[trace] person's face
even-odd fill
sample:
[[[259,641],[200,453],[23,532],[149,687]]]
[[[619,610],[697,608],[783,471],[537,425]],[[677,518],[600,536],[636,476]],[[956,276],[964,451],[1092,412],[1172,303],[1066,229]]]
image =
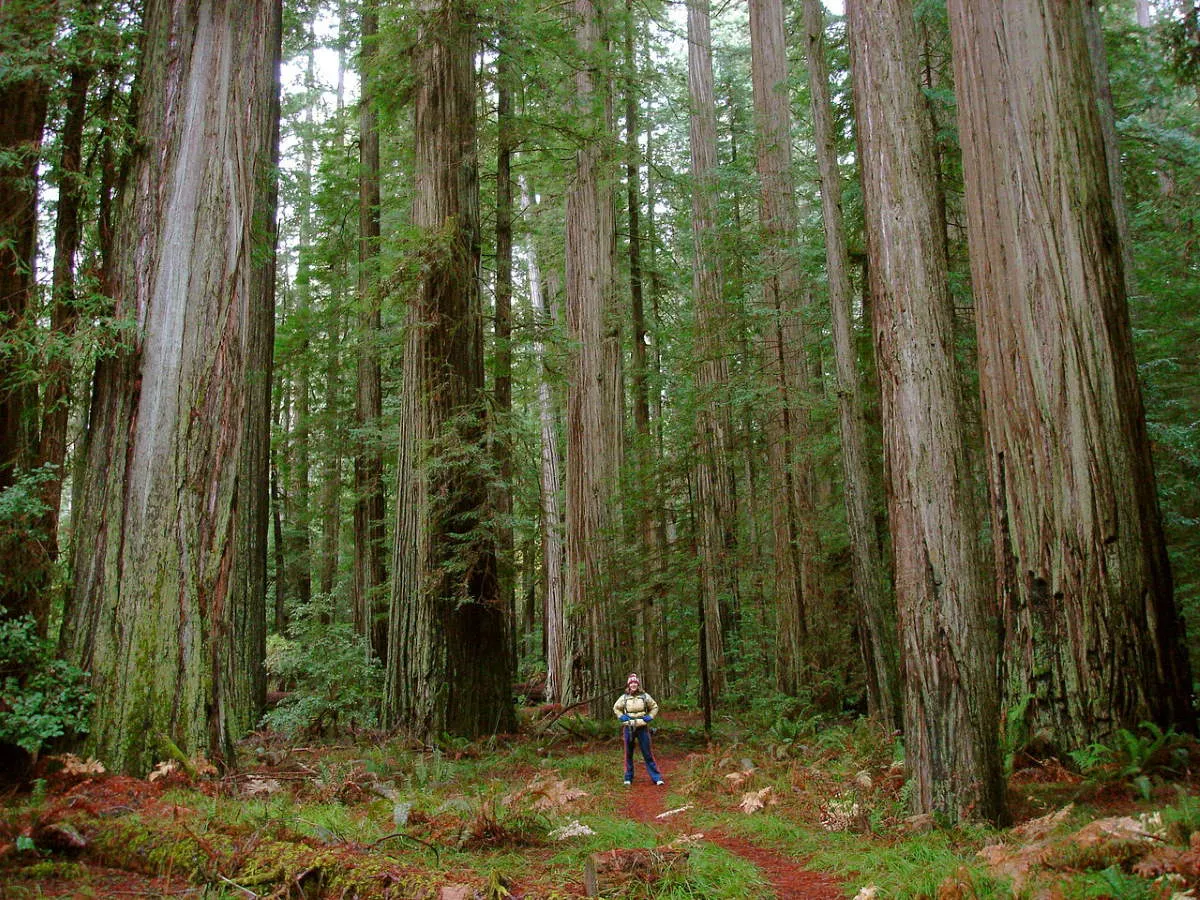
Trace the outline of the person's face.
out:
[[[634,693],[640,690],[640,682],[636,679],[630,679],[627,684],[627,691],[630,693]]]

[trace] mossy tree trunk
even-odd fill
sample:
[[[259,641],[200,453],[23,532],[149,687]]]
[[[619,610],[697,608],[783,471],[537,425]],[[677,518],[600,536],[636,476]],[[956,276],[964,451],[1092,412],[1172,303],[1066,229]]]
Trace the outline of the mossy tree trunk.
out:
[[[921,89],[911,0],[852,0],[847,6],[877,352],[880,374],[888,491],[903,680],[906,765],[911,779],[913,812],[942,814],[952,821],[969,818],[1000,819],[1004,811],[999,745],[998,618],[981,532],[982,509],[976,499],[963,426],[963,399],[953,351],[951,302],[933,166],[934,156]]]
[[[483,459],[486,452],[483,339],[480,288],[480,238],[476,132],[473,10],[464,0],[426,0],[416,70],[422,73],[414,95],[415,170],[413,224],[423,231],[424,265],[407,310],[397,487],[385,716],[388,722],[425,741],[446,732],[471,738],[515,727],[504,608],[499,595],[494,531]]]
[[[1006,684],[1011,702],[1025,706],[1029,734],[1062,752],[1110,739],[1117,728],[1135,729],[1142,721],[1192,728],[1191,675],[1167,559],[1132,342],[1113,171],[1110,165],[1087,38],[1089,3],[1021,0],[1003,5],[955,0],[949,4],[957,75],[973,281],[978,305],[977,327],[993,527],[1005,626]]]
[[[74,510],[73,586],[64,627],[64,645],[71,659],[90,673],[97,700],[91,719],[90,750],[114,769],[142,774],[161,756],[161,735],[183,750],[232,762],[232,744],[252,725],[262,704],[263,679],[267,474],[274,248],[274,147],[278,125],[277,78],[281,13],[275,2],[151,0],[146,6],[136,122],[139,139],[118,209],[110,277],[117,317],[137,324],[125,347],[98,366]]]

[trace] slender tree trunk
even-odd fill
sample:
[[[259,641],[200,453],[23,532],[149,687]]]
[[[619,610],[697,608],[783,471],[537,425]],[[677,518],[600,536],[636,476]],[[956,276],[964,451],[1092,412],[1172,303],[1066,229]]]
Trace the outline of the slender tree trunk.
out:
[[[32,344],[26,331],[32,329],[37,237],[38,167],[50,85],[49,52],[59,9],[53,0],[11,0],[0,7],[0,28],[6,36],[6,71],[0,72],[0,316],[0,492],[11,486],[22,471],[32,467],[37,447],[36,414],[37,391],[29,373],[30,360],[24,348]],[[48,613],[46,549],[34,532],[42,517],[35,514],[0,530],[0,616],[34,615],[40,632],[45,634]]]
[[[586,131],[576,157],[576,174],[567,199],[566,254],[567,326],[573,346],[568,383],[566,511],[566,574],[567,646],[570,661],[563,690],[565,703],[595,698],[616,680],[617,669],[630,662],[629,631],[613,600],[614,573],[611,530],[619,519],[615,511],[622,445],[623,393],[621,383],[620,315],[616,307],[614,272],[615,232],[612,192],[611,105],[608,71],[597,61],[605,51],[601,10],[593,0],[575,0],[576,40],[583,62],[576,75],[576,103]],[[592,704],[593,715],[602,716],[608,703],[600,699]]]
[[[955,820],[977,817],[1000,819],[1004,809],[998,740],[999,708],[996,612],[981,542],[981,524],[962,427],[963,400],[953,354],[952,311],[932,166],[933,155],[921,93],[912,6],[908,0],[852,0],[847,8],[880,378],[895,576],[904,681],[906,765],[911,779],[914,812],[936,812]]]
[[[539,337],[534,340],[533,352],[539,362],[538,407],[541,433],[540,452],[540,489],[542,549],[545,577],[544,594],[547,677],[547,701],[561,703],[569,662],[565,641],[563,520],[561,506],[562,479],[558,435],[558,423],[544,341]],[[543,294],[543,282],[536,243],[531,238],[526,247],[532,317],[538,334],[554,323]],[[522,205],[527,211],[532,207],[528,191],[522,182]]]
[[[404,394],[401,413],[385,719],[426,741],[445,732],[470,737],[512,730],[515,725],[503,606],[498,591],[495,544],[488,529],[488,487],[480,462],[486,450],[480,262],[479,192],[477,175],[473,8],[460,0],[427,0],[422,9],[426,26],[420,29],[418,71],[424,72],[414,98],[415,171],[413,224],[426,235],[424,270],[408,308],[404,360]]]
[[[900,685],[896,638],[895,606],[872,515],[871,486],[863,403],[858,386],[859,379],[852,323],[852,292],[842,204],[842,192],[834,134],[824,40],[825,14],[820,0],[804,0],[806,47],[814,133],[820,176],[833,341],[837,372],[838,404],[841,432],[844,500],[849,533],[853,584],[858,614],[860,647],[867,677],[869,711],[873,718],[891,728],[901,725]]]
[[[725,332],[727,319],[720,261],[716,203],[717,179],[715,98],[708,0],[689,0],[687,8],[688,57],[688,80],[691,105],[690,138],[692,173],[693,293],[696,321],[696,385],[700,396],[697,426],[698,450],[697,471],[698,532],[701,592],[710,700],[718,701],[725,686],[725,642],[731,631],[738,604],[736,506],[729,460],[730,422],[724,397],[729,379]]]
[[[146,5],[137,125],[139,137],[119,209],[110,280],[119,316],[139,323],[131,345],[99,365],[74,512],[73,591],[63,642],[71,659],[93,675],[90,749],[112,769],[143,774],[162,754],[161,735],[185,751],[232,762],[233,743],[251,726],[261,705],[265,588],[266,469],[273,274],[273,181],[281,9],[274,3],[204,5],[155,0]]]
[[[1134,729],[1144,721],[1190,729],[1196,724],[1189,699],[1191,676],[1165,548],[1128,317],[1121,237],[1087,37],[1089,4],[1017,0],[999,12],[987,4],[954,0],[949,4],[956,61],[973,280],[979,311],[977,316],[993,527],[1005,627],[1006,684],[1012,701],[1027,699],[1028,732],[1062,751],[1108,740],[1118,728]]]
[[[375,0],[364,0],[361,15],[360,85],[359,228],[357,292],[358,302],[358,341],[355,419],[360,437],[355,445],[354,568],[353,618],[357,632],[368,637],[371,652],[386,663],[387,629],[385,546],[386,537],[382,442],[379,434],[382,411],[382,383],[379,344],[382,329],[378,283],[378,262],[380,231],[380,149],[376,107],[377,77],[374,69],[377,35],[377,8]]]
[[[42,485],[41,495],[45,508],[39,528],[47,569],[57,559],[59,550],[57,536],[68,441],[68,423],[73,397],[72,386],[75,364],[71,346],[79,316],[75,287],[76,259],[81,240],[81,211],[87,198],[83,161],[83,137],[89,88],[95,73],[90,29],[84,27],[78,44],[71,49],[76,56],[69,70],[58,172],[58,195],[52,289],[50,348],[43,364],[42,426],[40,435],[39,464],[50,468],[50,477]],[[79,10],[79,14],[91,16],[91,6]],[[89,21],[81,24],[94,28],[96,23]]]
[[[632,0],[626,0],[623,42],[624,59],[626,192],[629,232],[628,248],[630,281],[632,339],[632,405],[635,440],[642,463],[639,471],[646,472],[658,464],[650,424],[645,295],[642,259],[641,194],[641,152],[639,144],[639,79],[636,62],[635,11]],[[640,638],[636,651],[642,677],[649,683],[657,684],[661,669],[660,629],[656,604],[659,582],[651,577],[639,585],[638,629]],[[656,519],[659,504],[657,487],[653,477],[643,478],[638,516],[638,533],[646,557],[655,566],[662,553]]]
[[[502,427],[493,439],[500,482],[496,495],[498,569],[501,601],[507,611],[513,668],[516,668],[516,640],[517,630],[514,539],[512,523],[514,469],[512,459],[512,347],[513,239],[512,213],[513,201],[511,165],[513,150],[513,95],[515,74],[510,56],[511,42],[506,26],[501,26],[496,64],[497,118],[498,140],[495,236],[496,244],[494,386],[495,408]]]
[[[777,679],[779,689],[792,694],[798,689],[805,665],[808,639],[806,608],[820,599],[819,548],[813,523],[814,509],[811,462],[804,444],[808,435],[807,413],[803,399],[808,386],[803,359],[804,337],[798,316],[805,290],[795,250],[797,215],[791,161],[790,107],[783,9],[781,0],[750,0],[752,74],[757,138],[757,168],[760,180],[760,212],[764,265],[763,304],[769,317],[764,336],[764,362],[776,394],[766,427],[773,508],[776,581],[776,607],[778,612]]]

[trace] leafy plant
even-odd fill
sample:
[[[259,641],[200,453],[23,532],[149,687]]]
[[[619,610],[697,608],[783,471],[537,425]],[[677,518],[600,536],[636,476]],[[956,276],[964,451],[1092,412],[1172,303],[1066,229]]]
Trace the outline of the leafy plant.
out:
[[[268,641],[266,667],[269,674],[291,688],[276,707],[264,716],[263,724],[288,734],[336,734],[341,728],[369,728],[377,726],[382,695],[382,668],[378,660],[368,654],[364,641],[348,623],[324,621],[330,616],[329,602],[324,599],[316,599],[296,610],[289,628],[289,637],[271,636]]]
[[[85,685],[86,674],[76,667],[54,657],[50,642],[39,636],[35,622],[31,616],[0,620],[0,742],[15,744],[35,757],[50,740],[87,733],[88,713],[93,697]]]

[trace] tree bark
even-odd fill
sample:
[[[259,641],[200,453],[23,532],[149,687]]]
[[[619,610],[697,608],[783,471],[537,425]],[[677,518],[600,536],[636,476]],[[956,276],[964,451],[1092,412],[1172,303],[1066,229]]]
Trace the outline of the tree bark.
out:
[[[273,181],[281,10],[276,3],[150,1],[146,8],[136,124],[139,138],[119,207],[110,278],[118,317],[137,321],[130,344],[98,366],[78,492],[74,502],[73,590],[63,634],[68,656],[90,673],[97,700],[91,719],[90,749],[112,769],[144,774],[160,755],[159,742],[164,735],[182,750],[232,762],[233,743],[252,725],[261,705],[265,591],[266,468],[273,275]]]
[[[999,821],[1004,811],[998,734],[999,715],[997,615],[982,544],[981,521],[962,426],[963,397],[953,355],[952,310],[932,165],[932,140],[926,129],[912,10],[910,0],[851,0],[847,9],[880,378],[895,580],[904,681],[906,765],[911,779],[914,812],[943,814],[953,821],[978,817]]]
[[[617,669],[631,661],[630,635],[623,616],[615,609],[612,588],[614,578],[611,528],[620,520],[615,511],[622,445],[623,393],[621,382],[620,314],[616,306],[614,273],[615,231],[612,190],[611,127],[611,98],[608,72],[599,61],[606,49],[602,36],[602,11],[593,0],[575,0],[576,42],[582,61],[575,80],[577,113],[581,118],[582,143],[576,154],[575,178],[567,198],[566,255],[567,327],[573,346],[569,366],[567,420],[566,553],[567,668],[563,690],[565,703],[596,697],[616,680]],[[591,705],[593,715],[603,716],[606,704],[600,699]]]
[[[896,641],[895,607],[887,569],[876,537],[871,498],[872,477],[867,463],[868,446],[852,324],[852,292],[842,204],[842,191],[835,141],[824,40],[825,14],[820,0],[804,0],[804,17],[813,127],[820,177],[833,343],[836,366],[844,499],[850,543],[852,577],[858,615],[860,647],[867,679],[869,715],[890,729],[901,726],[900,682]]]
[[[404,392],[401,414],[385,713],[385,720],[426,741],[448,732],[470,738],[515,728],[504,608],[500,600],[485,473],[480,464],[486,451],[480,261],[479,191],[477,178],[473,8],[461,0],[428,0],[424,3],[414,105],[415,169],[413,224],[425,235],[422,274],[408,305],[404,358]]]
[[[949,4],[954,42],[973,281],[977,298],[980,368],[992,512],[1005,630],[1006,684],[1011,702],[1026,705],[1029,735],[1062,751],[1108,740],[1118,728],[1136,729],[1142,721],[1192,728],[1196,721],[1189,701],[1191,674],[1167,560],[1129,322],[1120,232],[1087,38],[1089,3],[1052,4],[1030,0],[1005,4],[1003,16],[988,4],[955,0]]]

